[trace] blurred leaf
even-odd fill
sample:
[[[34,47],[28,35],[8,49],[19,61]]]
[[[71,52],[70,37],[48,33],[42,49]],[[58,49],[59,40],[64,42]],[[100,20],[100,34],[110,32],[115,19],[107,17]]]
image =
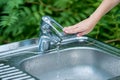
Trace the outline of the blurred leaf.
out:
[[[99,5],[102,1],[103,0],[0,0],[0,22],[0,44],[16,41],[29,38],[37,37],[39,36],[39,32],[41,17],[45,15],[48,15],[52,17],[59,23],[64,27],[65,26],[69,26],[77,23],[81,21],[90,16]],[[120,5],[117,6],[104,16],[103,17],[98,23],[92,32],[91,32],[87,35],[90,36],[93,38],[95,38],[101,41],[103,41],[120,38],[120,11],[119,9]],[[118,41],[114,41],[116,42],[107,43],[109,44],[120,48],[120,42]]]

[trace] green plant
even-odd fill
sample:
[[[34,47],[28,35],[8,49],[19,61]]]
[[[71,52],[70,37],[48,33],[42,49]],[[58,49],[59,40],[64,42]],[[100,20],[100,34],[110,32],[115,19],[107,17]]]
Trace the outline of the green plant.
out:
[[[41,17],[45,15],[48,15],[52,17],[57,21],[63,26],[67,26],[72,25],[90,16],[92,13],[97,7],[101,2],[101,0],[1,0],[0,5],[0,11],[1,9],[0,18],[0,42],[2,44],[15,41],[21,40],[23,39],[34,38],[39,36],[39,29]],[[102,41],[103,41],[117,47],[120,47],[120,11],[119,9],[120,5],[118,5],[118,6],[105,15],[96,26],[94,30],[90,33],[87,35]]]

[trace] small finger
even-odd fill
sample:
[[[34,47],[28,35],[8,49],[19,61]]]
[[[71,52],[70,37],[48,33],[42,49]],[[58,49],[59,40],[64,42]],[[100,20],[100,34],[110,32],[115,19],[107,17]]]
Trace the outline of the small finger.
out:
[[[82,35],[82,33],[78,33],[77,36],[77,37],[81,37]]]
[[[70,30],[70,33],[72,29],[73,30],[77,27],[75,26],[70,26],[68,27],[64,27],[63,30],[64,32],[69,33]]]
[[[81,32],[76,35],[79,37],[87,34],[87,32],[86,31],[82,32]]]

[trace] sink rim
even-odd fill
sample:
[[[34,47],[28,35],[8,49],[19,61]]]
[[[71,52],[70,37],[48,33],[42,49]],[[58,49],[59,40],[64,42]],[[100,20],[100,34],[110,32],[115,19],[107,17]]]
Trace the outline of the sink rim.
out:
[[[103,52],[103,54],[105,54],[109,55],[118,59],[120,59],[120,56],[115,55],[103,50],[99,49],[100,48],[90,47],[73,47],[71,48],[61,49],[60,52],[62,51],[62,52],[67,50],[71,50],[72,48],[72,50],[77,49],[85,50],[83,49],[87,50],[85,49],[89,50],[93,50]],[[57,52],[55,48],[53,51],[48,51],[47,53],[39,55],[32,56],[24,59],[20,61],[20,64],[31,59],[38,57],[40,57],[40,58],[44,56],[48,56],[54,54],[58,54],[55,52]],[[37,52],[33,52],[31,53],[35,53]]]
[[[7,57],[9,57],[13,55],[16,55],[16,53],[21,53],[22,50],[22,53],[28,52],[33,53],[35,52],[31,50],[36,49],[38,50],[38,41],[39,39],[37,38],[33,39],[29,39],[17,42],[15,42],[13,43],[0,46],[0,49],[6,46],[9,48],[10,46],[15,44],[16,45],[17,43],[18,46],[14,49],[10,50],[12,49],[10,49],[7,51],[0,52],[1,54],[0,55],[0,59]],[[72,36],[69,38],[64,39],[61,43],[61,45],[64,45],[69,43],[78,42],[83,43],[81,42],[86,42],[90,43],[90,46],[87,47],[93,47],[98,48],[102,50],[104,50],[114,55],[119,56],[120,56],[120,49],[118,48],[113,47],[102,42],[96,40],[92,38],[86,36],[78,37]],[[47,53],[52,51],[55,49],[51,49],[45,52],[47,52]],[[81,45],[83,46],[79,45],[82,47],[86,47],[86,45]],[[37,55],[41,55],[41,52],[36,51],[40,54]],[[25,42],[30,43],[28,44],[24,44]]]

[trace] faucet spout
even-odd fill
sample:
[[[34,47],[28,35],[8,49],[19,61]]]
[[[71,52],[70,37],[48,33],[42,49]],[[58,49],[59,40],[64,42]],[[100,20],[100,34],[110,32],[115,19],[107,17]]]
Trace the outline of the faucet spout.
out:
[[[55,21],[55,20],[48,16],[43,16],[42,18],[41,27],[40,25],[41,31],[40,30],[41,34],[39,40],[39,51],[44,53],[46,51],[50,49],[52,45],[56,45],[57,47],[57,43],[58,43],[62,40],[62,36],[65,36],[60,32],[58,32],[60,31],[56,29],[59,28],[62,30],[63,28],[60,24]]]
[[[48,16],[43,16],[42,19],[42,23],[44,23],[48,24],[59,37],[63,36],[63,34],[58,31],[56,27],[60,28],[62,31],[63,27],[52,18]]]

